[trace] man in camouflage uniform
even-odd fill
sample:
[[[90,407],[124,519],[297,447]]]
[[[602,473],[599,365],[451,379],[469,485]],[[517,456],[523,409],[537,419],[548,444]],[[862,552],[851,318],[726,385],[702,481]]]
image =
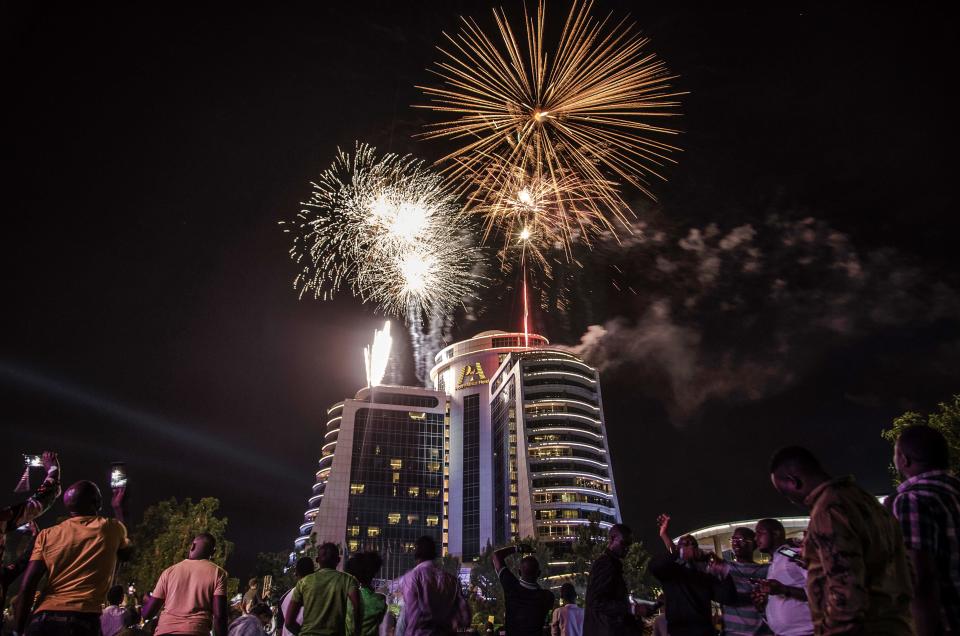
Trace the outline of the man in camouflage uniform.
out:
[[[910,611],[912,588],[901,531],[897,522],[874,497],[857,486],[851,476],[831,478],[810,451],[801,447],[788,447],[775,452],[770,465],[771,481],[778,491],[792,501],[804,505],[812,511],[804,547],[804,556],[808,564],[807,594],[816,635],[855,634],[905,636],[914,634]]]

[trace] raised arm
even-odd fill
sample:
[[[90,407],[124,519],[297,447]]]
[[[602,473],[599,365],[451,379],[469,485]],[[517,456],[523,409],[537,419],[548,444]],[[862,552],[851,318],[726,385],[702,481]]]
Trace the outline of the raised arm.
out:
[[[32,521],[46,512],[52,505],[60,494],[60,466],[56,452],[46,451],[42,455],[43,466],[46,470],[46,476],[44,480],[34,493],[23,502],[4,508],[0,508],[0,529],[5,532]]]
[[[658,516],[657,521],[660,538],[669,553],[671,554],[675,553],[676,548],[669,534],[669,525],[671,518],[669,514],[664,513]]]
[[[495,551],[492,556],[492,560],[494,568],[497,573],[506,566],[506,558],[511,555],[527,552],[528,553],[532,551],[530,547],[524,544],[506,546]]]

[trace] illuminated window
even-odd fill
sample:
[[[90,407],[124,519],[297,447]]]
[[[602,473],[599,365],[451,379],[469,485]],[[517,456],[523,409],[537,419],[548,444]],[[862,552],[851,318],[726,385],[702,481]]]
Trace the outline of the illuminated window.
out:
[[[439,522],[438,516],[434,515],[428,515],[426,518],[426,525],[429,527],[436,527]]]
[[[412,514],[408,514],[407,517],[407,521],[408,525],[412,525],[419,522],[419,515]]]
[[[412,553],[415,551],[416,546],[414,542],[404,542],[403,545],[403,549],[405,552]]]
[[[360,532],[360,526],[347,526],[347,535],[353,537],[359,536]]]
[[[563,510],[562,517],[566,519],[574,519],[579,518],[579,512],[576,510]]]
[[[389,513],[387,516],[388,524],[395,525],[399,524],[400,518],[400,513]]]
[[[356,540],[349,540],[348,543],[348,548],[351,552],[355,552],[359,550],[359,542]]]
[[[427,470],[430,472],[439,472],[440,468],[440,463],[438,462],[428,462],[427,465]]]
[[[413,497],[419,497],[420,492],[420,488],[417,486],[412,486],[408,488],[408,496]]]
[[[438,497],[441,491],[437,488],[425,488],[424,494],[427,498],[434,499]]]
[[[371,538],[375,538],[380,536],[380,527],[367,527],[367,537]]]
[[[398,470],[402,468],[402,460],[397,458],[394,458],[390,460],[390,467],[394,470]]]
[[[392,475],[392,483],[397,484],[395,483],[399,483],[400,479],[400,473],[395,471]]]
[[[355,495],[362,494],[365,488],[365,484],[359,483],[361,484],[353,483],[350,486],[350,494]]]

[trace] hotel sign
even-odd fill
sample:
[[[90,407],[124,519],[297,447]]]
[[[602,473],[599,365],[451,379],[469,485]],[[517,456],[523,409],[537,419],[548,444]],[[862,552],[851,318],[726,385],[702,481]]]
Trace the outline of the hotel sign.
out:
[[[481,365],[478,361],[477,363],[465,365],[461,371],[456,387],[457,390],[485,384],[488,382]]]

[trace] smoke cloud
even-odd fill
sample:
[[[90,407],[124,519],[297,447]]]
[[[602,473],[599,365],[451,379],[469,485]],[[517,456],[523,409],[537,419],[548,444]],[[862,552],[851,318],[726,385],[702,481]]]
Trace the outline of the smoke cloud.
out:
[[[731,403],[754,401],[781,392],[802,379],[831,352],[867,339],[881,340],[887,333],[928,328],[944,321],[955,323],[960,317],[960,294],[893,249],[857,250],[848,236],[813,218],[787,220],[774,215],[758,226],[747,224],[723,231],[716,223],[675,236],[641,223],[620,266],[638,296],[633,313],[589,326],[576,345],[569,347],[605,373],[629,373],[639,392],[660,402],[677,425],[694,418],[708,402],[716,400]],[[941,342],[933,346],[929,364],[960,377],[958,360],[940,359],[941,352],[956,351],[960,342]]]

